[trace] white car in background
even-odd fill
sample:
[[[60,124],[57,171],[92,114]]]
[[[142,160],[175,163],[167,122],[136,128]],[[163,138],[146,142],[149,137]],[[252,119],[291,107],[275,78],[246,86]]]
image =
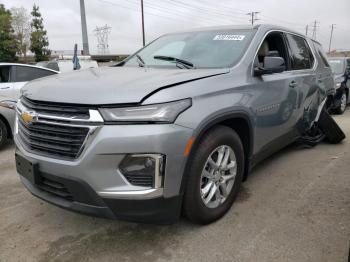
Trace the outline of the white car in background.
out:
[[[28,82],[35,79],[57,74],[58,72],[53,70],[30,65],[11,63],[0,63],[0,148],[4,145],[7,139],[12,138],[13,129],[15,117],[15,105],[20,95],[20,89]]]
[[[55,59],[50,61],[46,61],[38,62],[36,65],[40,67],[46,68],[61,72],[62,73],[69,72],[74,70],[73,61],[72,63],[73,56],[63,56],[58,59]],[[92,60],[90,56],[78,56],[79,60],[79,63],[81,67],[80,69],[94,68],[98,68],[98,64],[96,60]]]

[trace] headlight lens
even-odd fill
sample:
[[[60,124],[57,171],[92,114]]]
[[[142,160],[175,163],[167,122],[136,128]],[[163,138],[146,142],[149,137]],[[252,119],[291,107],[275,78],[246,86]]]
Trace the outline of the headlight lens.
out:
[[[135,107],[113,108],[100,108],[99,110],[105,121],[116,122],[145,122],[168,123],[172,123],[175,121],[179,114],[183,112],[187,109],[192,105],[191,98],[182,100],[160,104],[143,105]]]
[[[335,89],[337,89],[341,87],[341,83],[336,83],[335,85]]]

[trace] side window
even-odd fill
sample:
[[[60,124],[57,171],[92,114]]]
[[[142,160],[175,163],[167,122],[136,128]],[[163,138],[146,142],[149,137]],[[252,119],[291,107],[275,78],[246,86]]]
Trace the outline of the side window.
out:
[[[58,63],[56,62],[49,62],[46,67],[53,70],[58,71],[59,71]]]
[[[315,43],[315,45],[317,49],[317,51],[319,55],[321,58],[322,63],[324,67],[330,67],[329,63],[327,59],[324,51],[321,45],[317,43]]]
[[[16,82],[25,82],[33,80],[39,78],[55,74],[56,73],[46,70],[37,68],[22,66],[16,66],[16,72],[15,76]]]
[[[312,53],[305,39],[296,35],[288,34],[287,33],[287,38],[289,45],[290,49],[291,63],[292,70],[298,70],[309,69],[312,67],[314,58],[313,57]]]
[[[5,83],[10,82],[10,68],[12,67],[8,66],[1,66],[0,69],[0,83]]]

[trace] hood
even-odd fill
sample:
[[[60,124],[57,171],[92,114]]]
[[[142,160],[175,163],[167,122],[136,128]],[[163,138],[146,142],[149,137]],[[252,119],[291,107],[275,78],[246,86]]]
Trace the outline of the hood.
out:
[[[30,82],[22,88],[22,94],[32,100],[69,103],[79,104],[94,105],[129,103],[139,103],[148,95],[155,92],[159,89],[166,88],[191,81],[197,80],[220,74],[228,73],[230,69],[196,69],[192,70],[178,69],[161,69],[134,67],[104,67],[100,68],[94,68],[55,75]]]

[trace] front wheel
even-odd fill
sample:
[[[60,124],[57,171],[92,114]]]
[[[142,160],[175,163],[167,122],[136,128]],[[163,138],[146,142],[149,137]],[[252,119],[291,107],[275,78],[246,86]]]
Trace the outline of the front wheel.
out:
[[[0,118],[0,149],[4,146],[7,140],[7,129],[5,124]]]
[[[237,195],[242,181],[244,169],[244,152],[242,143],[237,133],[230,128],[223,126],[218,126],[209,131],[199,142],[199,144],[190,162],[187,185],[184,197],[184,212],[188,219],[195,223],[204,224],[210,223],[222,217],[231,207]]]

